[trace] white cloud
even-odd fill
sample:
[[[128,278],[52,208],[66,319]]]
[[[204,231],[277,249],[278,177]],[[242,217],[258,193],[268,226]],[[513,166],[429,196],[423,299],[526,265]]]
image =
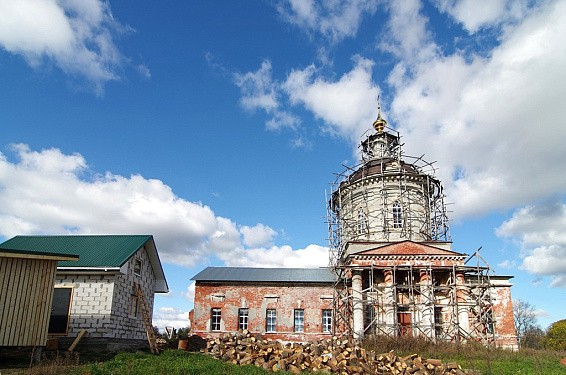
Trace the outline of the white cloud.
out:
[[[158,327],[162,332],[166,326],[172,326],[176,329],[188,327],[190,324],[188,316],[189,311],[183,311],[177,308],[173,307],[163,307],[154,310],[152,322],[154,326]]]
[[[317,76],[316,67],[312,65],[302,70],[294,70],[290,73],[282,86],[293,104],[302,105],[327,124],[330,130],[339,134],[347,139],[358,141],[363,132],[373,120],[377,111],[377,98],[379,89],[372,81],[372,71],[373,61],[358,56],[354,58],[355,65],[353,69],[345,74],[337,81],[329,81]]]
[[[316,32],[329,39],[333,42],[339,42],[345,38],[355,36],[362,21],[364,14],[373,14],[377,9],[378,0],[340,0],[317,2],[310,0],[285,0],[279,2],[277,8],[284,20],[301,28],[308,32]]]
[[[566,287],[566,204],[559,201],[552,201],[542,205],[524,207],[515,211],[511,218],[505,221],[496,231],[497,235],[518,240],[522,248],[523,260],[520,268],[537,275],[552,277],[551,286]]]
[[[498,267],[505,269],[512,269],[516,267],[516,262],[513,260],[504,260],[498,264]]]
[[[308,256],[314,250],[323,251],[312,245],[303,250],[294,250],[288,246],[267,248],[262,247],[270,246],[277,233],[268,226],[260,223],[253,226],[239,226],[228,218],[216,216],[210,207],[198,202],[191,202],[176,196],[170,188],[161,181],[133,174],[130,178],[109,173],[86,178],[91,173],[84,158],[80,154],[67,155],[56,149],[32,151],[25,144],[12,146],[18,161],[12,162],[0,152],[0,235],[9,238],[15,235],[36,234],[153,234],[161,256],[162,261],[190,267],[201,261],[215,257],[229,263],[237,257],[240,265],[256,265],[260,259],[274,257],[271,261],[274,266],[284,266],[302,259],[308,264],[314,262]]]
[[[262,224],[257,224],[255,227],[243,226],[239,230],[243,237],[243,242],[245,246],[252,247],[258,247],[270,245],[274,239],[277,234],[277,232],[271,228]]]
[[[522,22],[506,29],[499,46],[495,47],[487,57],[465,57],[459,52],[449,56],[440,55],[412,65],[399,64],[389,77],[389,82],[396,91],[390,115],[404,137],[407,154],[420,155],[425,154],[427,159],[437,161],[451,202],[455,202],[454,217],[477,215],[499,209],[511,207],[562,192],[566,182],[566,150],[561,143],[566,137],[566,129],[561,125],[566,114],[566,86],[555,84],[566,80],[566,46],[561,39],[566,25],[566,2],[546,2],[539,8],[532,10]]]
[[[273,82],[271,73],[272,67],[270,61],[264,60],[258,70],[254,72],[249,72],[242,74],[237,72],[234,76],[234,82],[242,91],[241,103],[244,108],[252,111],[258,109],[262,109],[269,113],[277,109],[279,105],[277,97],[276,84]]]
[[[234,74],[234,82],[240,89],[242,95],[240,101],[243,108],[249,111],[262,110],[272,116],[266,123],[266,129],[275,131],[287,128],[293,130],[297,130],[300,125],[300,119],[288,112],[280,110],[279,95],[279,83],[272,79],[272,68],[270,60],[264,60],[257,71],[244,73],[238,73]]]
[[[566,288],[566,246],[553,245],[549,246],[543,246],[536,248],[527,256],[523,260],[521,268],[537,275],[543,275],[552,276],[551,286],[556,287],[561,287]]]
[[[391,53],[402,61],[402,64],[411,63],[418,61],[426,61],[434,57],[437,52],[437,47],[433,41],[430,33],[427,28],[428,20],[421,15],[422,3],[418,0],[410,0],[406,1],[392,1],[388,4],[390,15],[386,25],[386,32],[383,33],[378,46],[383,50]]]
[[[269,248],[265,248],[239,249],[233,253],[222,258],[227,266],[238,266],[276,268],[309,268],[324,267],[328,266],[329,261],[328,248],[317,245],[310,245],[303,249],[294,250],[289,246],[273,246]]]
[[[184,294],[185,297],[189,300],[191,304],[194,302],[195,291],[196,283],[195,281],[192,281],[187,288],[186,292]]]
[[[23,56],[31,66],[38,66],[44,61],[53,62],[68,75],[84,77],[93,84],[97,92],[101,93],[105,82],[119,79],[118,71],[124,60],[114,42],[113,37],[127,29],[114,20],[108,2],[97,0],[66,0],[62,1],[50,0],[0,0],[0,46],[9,52]]]
[[[450,14],[457,22],[461,23],[468,32],[472,34],[484,27],[490,27],[517,20],[521,18],[527,10],[528,1],[524,0],[493,0],[482,2],[480,6],[476,0],[437,0],[436,4],[440,11]]]
[[[528,246],[535,245],[543,245],[548,246],[556,244],[566,245],[566,204],[560,201],[550,201],[545,204],[524,207],[515,211],[511,218],[505,221],[496,231],[497,235],[504,237],[512,237],[519,238],[523,244]]]

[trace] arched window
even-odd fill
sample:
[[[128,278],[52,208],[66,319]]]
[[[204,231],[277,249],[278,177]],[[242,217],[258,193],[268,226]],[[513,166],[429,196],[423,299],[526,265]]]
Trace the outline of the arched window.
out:
[[[393,205],[393,227],[396,228],[401,228],[403,219],[402,216],[402,209],[400,204],[397,200]]]
[[[366,221],[365,213],[363,209],[363,208],[358,208],[357,215],[357,234],[363,234],[367,232]]]

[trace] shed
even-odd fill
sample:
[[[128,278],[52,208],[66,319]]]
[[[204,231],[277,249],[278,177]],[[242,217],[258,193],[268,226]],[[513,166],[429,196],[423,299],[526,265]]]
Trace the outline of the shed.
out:
[[[64,254],[78,254],[81,258],[67,258],[58,260],[55,283],[49,288],[53,302],[49,327],[49,336],[57,338],[60,347],[68,347],[82,330],[86,330],[86,335],[81,341],[77,349],[108,350],[112,351],[147,347],[148,343],[142,311],[146,306],[150,316],[153,309],[154,293],[168,293],[168,287],[153,237],[149,235],[58,235],[54,236],[16,236],[0,245],[0,249],[15,249],[23,252],[36,254],[43,251]],[[139,297],[138,290],[142,291],[143,299]]]
[[[0,249],[0,347],[21,346],[41,347],[46,345],[48,333],[48,325],[50,316],[57,264],[58,261],[78,261],[80,256],[69,253],[63,254],[52,250],[32,251],[5,247]]]

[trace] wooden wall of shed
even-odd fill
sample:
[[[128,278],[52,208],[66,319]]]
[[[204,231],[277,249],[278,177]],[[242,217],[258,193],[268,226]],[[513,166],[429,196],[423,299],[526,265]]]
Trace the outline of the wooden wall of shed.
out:
[[[8,257],[0,257],[0,346],[46,346],[48,327],[53,294],[57,260]]]

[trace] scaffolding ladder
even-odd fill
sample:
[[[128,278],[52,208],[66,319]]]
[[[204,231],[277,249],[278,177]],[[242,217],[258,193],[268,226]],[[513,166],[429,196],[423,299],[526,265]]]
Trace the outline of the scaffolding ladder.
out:
[[[151,319],[145,295],[141,287],[138,283],[135,283],[136,294],[138,298],[139,307],[141,311],[147,337],[151,353],[158,354],[158,348],[156,340],[156,336],[151,323]]]

